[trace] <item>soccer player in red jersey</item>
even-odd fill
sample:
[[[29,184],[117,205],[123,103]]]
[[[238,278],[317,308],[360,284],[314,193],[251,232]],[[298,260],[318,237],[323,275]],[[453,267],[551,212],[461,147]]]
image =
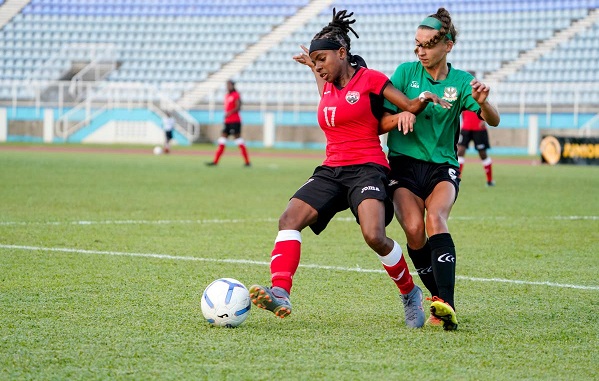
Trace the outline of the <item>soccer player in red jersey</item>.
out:
[[[301,246],[301,231],[308,225],[316,235],[323,231],[336,213],[350,208],[359,224],[364,240],[378,255],[385,269],[399,289],[404,307],[406,325],[415,328],[423,327],[425,318],[422,303],[422,291],[414,284],[399,244],[387,236],[385,228],[393,219],[393,207],[386,189],[389,166],[379,138],[379,123],[383,113],[383,96],[407,112],[390,116],[394,126],[406,133],[410,131],[415,114],[425,108],[427,101],[440,103],[443,108],[450,105],[431,93],[411,100],[392,86],[384,74],[367,68],[363,58],[350,53],[349,30],[355,33],[349,25],[356,21],[347,19],[353,15],[344,10],[337,13],[333,9],[333,21],[312,39],[309,51],[303,45],[304,53],[294,56],[294,60],[311,68],[315,76],[321,98],[318,108],[318,123],[325,134],[327,143],[325,160],[291,198],[279,221],[279,230],[271,256],[271,287],[256,285],[249,287],[253,304],[283,318],[291,313],[290,293],[294,274],[299,266]]]
[[[473,141],[475,149],[477,150],[483,166],[486,176],[487,186],[495,186],[492,171],[492,161],[486,152],[490,147],[488,134],[485,121],[481,119],[477,113],[469,110],[464,110],[461,115],[461,130],[458,142],[458,161],[460,174],[462,173],[465,160],[465,153],[468,148],[471,141]]]
[[[230,135],[234,136],[236,144],[239,148],[243,157],[246,167],[251,166],[246,146],[244,140],[241,136],[241,118],[239,112],[241,108],[241,99],[239,93],[236,89],[233,81],[229,80],[227,83],[227,94],[224,99],[224,128],[221,135],[217,141],[218,145],[213,161],[205,164],[212,166],[216,166],[224,152],[227,140]]]

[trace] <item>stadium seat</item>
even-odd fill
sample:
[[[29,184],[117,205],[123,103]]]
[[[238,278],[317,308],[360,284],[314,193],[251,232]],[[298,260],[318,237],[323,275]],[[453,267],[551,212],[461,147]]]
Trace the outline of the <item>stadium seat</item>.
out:
[[[45,72],[38,68],[44,65],[63,47],[71,43],[114,43],[121,68],[109,75],[108,81],[142,81],[150,83],[169,83],[169,94],[179,94],[218,71],[226,63],[255,43],[307,4],[310,0],[265,0],[258,3],[245,0],[231,0],[218,4],[211,0],[130,0],[126,2],[114,0],[33,0],[1,30],[2,74],[8,80],[16,80]],[[236,77],[239,83],[259,83],[268,88],[283,81],[295,86],[288,96],[285,92],[257,91],[266,102],[295,102],[299,99],[313,101],[313,76],[290,58],[299,51],[298,44],[308,44],[316,32],[330,21],[331,8],[346,8],[356,13],[359,40],[352,37],[352,51],[364,56],[370,66],[391,75],[398,63],[415,59],[412,49],[415,27],[424,15],[432,13],[445,2],[430,0],[409,0],[400,3],[393,0],[336,0],[318,15],[253,62]],[[534,0],[530,1],[458,0],[448,6],[460,33],[458,44],[448,58],[454,66],[474,70],[483,78],[537,45],[539,40],[550,39],[556,33],[588,14],[588,10],[599,7],[599,0]],[[563,44],[504,79],[508,83],[543,81],[595,81],[598,74],[577,65],[577,61],[595,62],[599,57],[599,26],[595,26]],[[60,68],[68,67],[73,55],[60,62]],[[505,99],[516,100],[520,95],[508,94]],[[53,76],[60,75],[60,70],[46,71]]]

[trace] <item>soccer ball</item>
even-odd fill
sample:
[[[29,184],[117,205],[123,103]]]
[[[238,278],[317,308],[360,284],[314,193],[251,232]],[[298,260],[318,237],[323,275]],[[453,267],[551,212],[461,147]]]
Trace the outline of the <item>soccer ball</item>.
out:
[[[211,325],[221,327],[236,327],[243,323],[247,318],[250,312],[251,302],[248,289],[238,280],[230,278],[221,278],[214,281],[206,287],[202,295],[201,302],[201,310],[204,317]]]
[[[157,146],[156,145],[153,149],[154,156],[155,155],[161,155],[163,151],[162,148],[163,147]]]

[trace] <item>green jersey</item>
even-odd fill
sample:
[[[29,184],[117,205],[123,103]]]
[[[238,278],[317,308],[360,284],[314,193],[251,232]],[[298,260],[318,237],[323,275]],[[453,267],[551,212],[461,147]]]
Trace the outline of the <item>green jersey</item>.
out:
[[[405,135],[397,129],[392,130],[388,135],[387,143],[390,157],[403,155],[429,162],[441,164],[447,163],[458,167],[457,154],[457,144],[460,132],[460,115],[463,110],[480,111],[480,106],[472,97],[472,89],[470,85],[473,76],[465,71],[453,69],[448,62],[449,71],[446,79],[439,81],[434,81],[426,71],[421,63],[417,61],[404,63],[399,65],[390,79],[393,85],[402,92],[410,99],[416,98],[424,91],[428,91],[437,95],[453,105],[450,109],[445,109],[432,103],[427,104],[426,108],[416,116],[416,120],[413,131]],[[397,107],[386,100],[385,107],[391,110],[400,111]]]

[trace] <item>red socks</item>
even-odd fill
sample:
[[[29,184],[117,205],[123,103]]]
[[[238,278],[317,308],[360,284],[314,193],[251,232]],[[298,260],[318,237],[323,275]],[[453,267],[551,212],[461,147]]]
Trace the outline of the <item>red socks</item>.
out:
[[[383,266],[393,281],[395,282],[401,293],[405,295],[410,293],[415,286],[411,275],[401,249],[398,243],[394,241],[394,246],[391,252],[385,256],[379,256]]]
[[[249,158],[246,146],[244,145],[246,144],[244,144],[238,145],[244,159],[246,165],[250,163],[249,160]]]
[[[271,254],[271,263],[270,265],[272,286],[281,287],[290,293],[292,285],[292,279],[299,265],[301,249],[301,235],[299,231],[295,230],[281,230],[278,233],[273,250]]]
[[[215,154],[214,160],[213,161],[214,163],[218,163],[225,149],[225,145],[220,143]]]
[[[482,164],[484,168],[488,183],[493,181],[492,170],[492,161],[490,157],[487,157],[486,159],[482,161]]]

